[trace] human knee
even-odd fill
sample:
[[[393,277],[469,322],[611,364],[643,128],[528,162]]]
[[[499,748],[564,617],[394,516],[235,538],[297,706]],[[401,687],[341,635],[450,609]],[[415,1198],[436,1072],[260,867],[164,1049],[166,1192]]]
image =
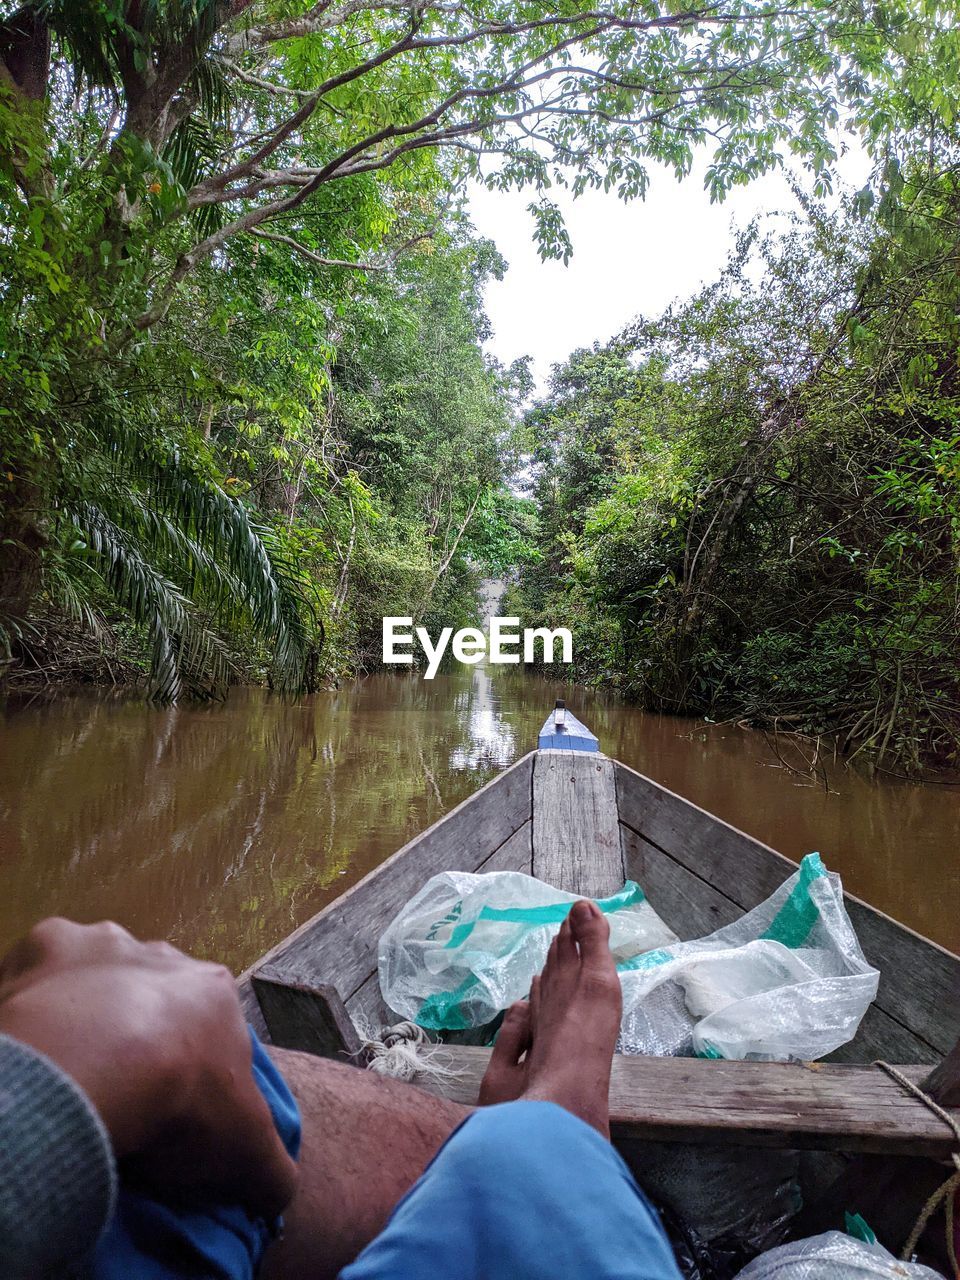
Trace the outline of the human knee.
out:
[[[443,1154],[450,1170],[461,1169],[465,1175],[478,1168],[499,1174],[513,1182],[540,1176],[544,1167],[558,1161],[566,1167],[574,1160],[588,1164],[619,1159],[604,1139],[580,1119],[552,1102],[522,1100],[478,1109],[461,1127],[447,1145]]]

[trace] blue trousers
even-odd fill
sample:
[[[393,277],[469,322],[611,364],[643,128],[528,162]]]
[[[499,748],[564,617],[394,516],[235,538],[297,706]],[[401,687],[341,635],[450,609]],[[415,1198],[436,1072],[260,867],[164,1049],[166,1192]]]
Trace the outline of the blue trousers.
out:
[[[116,1211],[107,1227],[88,1266],[82,1272],[83,1280],[252,1280],[265,1250],[281,1224],[251,1217],[240,1205],[208,1204],[190,1208],[168,1204],[126,1185],[122,1179]],[[302,1130],[298,1108],[289,1088],[251,1029],[250,1033],[253,1046],[253,1076],[270,1109],[277,1131],[290,1156],[297,1158]]]
[[[519,1101],[476,1111],[456,1130],[409,1193],[400,1201],[383,1232],[341,1273],[340,1280],[680,1280],[680,1274],[660,1221],[619,1155],[590,1127],[553,1103]]]

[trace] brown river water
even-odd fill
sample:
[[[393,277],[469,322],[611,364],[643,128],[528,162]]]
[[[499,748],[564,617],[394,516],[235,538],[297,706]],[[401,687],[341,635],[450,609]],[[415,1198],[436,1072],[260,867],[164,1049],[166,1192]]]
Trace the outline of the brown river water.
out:
[[[537,743],[537,730],[558,695],[598,734],[602,749],[793,857],[817,848],[851,891],[952,950],[960,950],[960,787],[872,779],[830,761],[814,775],[784,767],[803,763],[797,746],[727,725],[650,715],[610,698],[513,672],[463,668],[429,682],[414,676],[377,675],[291,703],[255,690],[235,690],[225,705],[157,709],[136,702],[77,696],[46,703],[10,700],[0,713],[0,950],[45,914],[63,914],[84,922],[114,917],[140,937],[166,937],[182,947],[240,970],[428,825]]]

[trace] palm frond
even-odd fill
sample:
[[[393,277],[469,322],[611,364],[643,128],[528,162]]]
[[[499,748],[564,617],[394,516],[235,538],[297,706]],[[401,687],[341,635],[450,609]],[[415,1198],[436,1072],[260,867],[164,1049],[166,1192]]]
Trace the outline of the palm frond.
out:
[[[124,17],[122,0],[107,0],[96,6],[80,5],[67,0],[41,0],[37,7],[40,16],[60,40],[69,59],[71,72],[76,82],[85,81],[91,86],[116,92],[120,76],[117,54],[117,33],[130,31]]]
[[[150,691],[156,701],[175,702],[188,690],[195,694],[217,695],[223,691],[229,681],[230,659],[222,642],[204,623],[190,600],[173,581],[158,570],[129,535],[92,502],[81,501],[64,509],[63,513],[96,556],[104,580],[120,605],[146,630],[151,650]]]
[[[244,505],[208,480],[201,480],[175,458],[155,463],[145,476],[145,494],[153,509],[165,513],[185,533],[196,540],[242,585],[243,599],[256,630],[274,645],[280,667],[288,671],[301,664],[309,641],[301,610],[304,603],[293,566],[285,562],[270,531],[253,523]]]
[[[37,635],[37,629],[29,620],[4,612],[0,616],[0,661],[7,661],[11,658],[15,648],[26,644],[28,639]]]
[[[197,101],[199,110],[203,117],[212,124],[223,125],[226,120],[234,99],[231,82],[225,68],[220,61],[208,56],[198,62],[187,84],[187,89]]]
[[[156,48],[178,49],[190,46],[200,55],[216,32],[218,20],[218,0],[146,0],[138,7],[136,28],[127,21],[127,0],[101,0],[96,4],[80,4],[75,0],[37,0],[36,8],[41,18],[60,40],[69,59],[74,79],[117,93],[120,82],[120,52],[132,47],[136,56],[145,62]],[[211,102],[212,84],[198,86],[202,106],[205,97]]]
[[[202,542],[186,533],[162,512],[151,507],[140,493],[130,491],[120,495],[120,502],[126,509],[128,518],[121,522],[127,528],[135,527],[155,559],[162,559],[183,584],[192,599],[204,598],[215,610],[220,622],[228,621],[242,611],[246,593],[243,583],[225,568]]]
[[[217,30],[219,0],[147,0],[151,15],[151,24],[161,30],[164,41],[173,44],[192,43],[202,48],[213,37]]]
[[[324,633],[296,564],[289,559],[274,531],[255,523],[241,500],[232,497],[182,453],[145,447],[142,435],[128,426],[113,425],[98,467],[86,468],[83,490],[63,510],[90,548],[111,591],[149,632],[156,667],[152,683],[166,700],[180,696],[191,653],[196,676],[188,685],[203,687],[205,662],[211,657],[206,681],[219,690],[225,678],[223,645],[214,653],[214,631],[233,632],[249,627],[271,650],[276,685],[285,690],[302,689]],[[202,643],[195,640],[199,628],[208,636]]]
[[[219,152],[209,123],[204,120],[191,116],[181,122],[171,135],[163,153],[163,159],[167,162],[174,177],[181,187],[186,189],[194,185],[208,170]]]
[[[95,584],[91,579],[101,580],[87,562],[76,556],[72,556],[46,569],[44,583],[48,596],[64,613],[84,631],[96,638],[100,638],[103,631],[103,618],[90,599]]]
[[[220,145],[217,139],[215,125],[202,116],[192,115],[183,120],[172,133],[163,151],[163,158],[181,189],[187,191],[213,170],[220,154]],[[190,215],[202,235],[209,234],[223,224],[227,216],[225,209],[219,205],[200,205]]]

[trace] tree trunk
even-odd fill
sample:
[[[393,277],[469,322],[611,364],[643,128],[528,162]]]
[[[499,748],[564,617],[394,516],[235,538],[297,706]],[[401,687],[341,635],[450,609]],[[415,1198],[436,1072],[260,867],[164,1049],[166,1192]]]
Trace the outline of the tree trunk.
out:
[[[11,621],[15,627],[26,618],[40,585],[42,552],[47,540],[40,523],[39,514],[42,507],[39,486],[24,477],[16,477],[11,470],[6,477],[15,476],[2,485],[3,510],[0,516],[0,625],[9,631]]]
[[[458,530],[452,544],[444,554],[429,585],[420,603],[417,613],[418,618],[422,617],[439,582],[450,566],[461,540],[472,520],[481,496],[479,489],[470,505],[465,518]]]

